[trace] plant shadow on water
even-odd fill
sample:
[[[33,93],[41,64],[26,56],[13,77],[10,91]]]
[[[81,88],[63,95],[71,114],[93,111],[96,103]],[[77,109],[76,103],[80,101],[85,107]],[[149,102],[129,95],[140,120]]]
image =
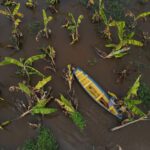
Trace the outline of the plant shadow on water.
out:
[[[97,46],[105,50],[105,41],[97,32],[97,26],[90,21],[90,15],[87,9],[78,2],[80,1],[70,0],[61,0],[57,7],[58,13],[53,14],[47,8],[46,12],[48,16],[52,15],[54,19],[50,22],[49,27],[52,31],[51,35],[48,40],[41,37],[39,42],[36,42],[35,37],[36,34],[42,25],[42,9],[46,9],[47,5],[45,1],[37,0],[37,7],[33,11],[25,7],[25,0],[20,2],[21,3],[21,7],[19,11],[23,13],[25,17],[22,20],[20,27],[24,36],[23,47],[20,51],[14,53],[15,50],[10,50],[5,47],[9,42],[11,30],[11,23],[4,16],[0,15],[0,33],[1,31],[0,40],[0,57],[11,56],[13,52],[13,58],[19,59],[20,57],[27,58],[34,55],[41,54],[40,47],[46,47],[52,44],[56,51],[56,73],[51,70],[44,70],[44,67],[49,65],[49,62],[45,62],[41,60],[35,63],[34,66],[41,72],[46,75],[52,75],[53,80],[51,81],[50,85],[53,89],[53,95],[58,98],[60,93],[66,94],[68,88],[62,78],[62,71],[68,64],[72,64],[75,66],[80,66],[101,85],[106,89],[114,92],[121,96],[125,95],[125,94],[137,76],[139,72],[134,72],[128,76],[126,81],[121,84],[116,84],[116,75],[112,73],[114,69],[116,70],[122,66],[126,66],[130,63],[131,68],[137,69],[143,75],[143,79],[150,87],[150,82],[149,78],[150,70],[145,67],[139,70],[134,63],[138,61],[143,63],[148,66],[150,62],[144,52],[145,47],[141,48],[133,47],[129,55],[119,60],[103,60],[98,58],[93,47]],[[117,144],[121,145],[124,150],[149,150],[150,144],[149,140],[150,136],[148,132],[150,124],[150,122],[142,122],[136,125],[130,126],[120,131],[112,133],[108,130],[117,124],[117,120],[111,115],[96,104],[91,99],[82,89],[77,82],[74,82],[74,90],[76,91],[76,95],[79,101],[79,110],[86,121],[86,126],[84,131],[80,132],[76,126],[66,117],[58,107],[58,111],[55,115],[43,117],[43,124],[52,130],[60,146],[60,150],[93,150],[91,149],[100,150],[113,149]],[[15,66],[6,66],[0,68],[0,87],[1,93],[0,97],[4,97],[10,103],[2,103],[0,107],[0,121],[8,120],[18,116],[18,112],[10,105],[17,99],[22,100],[24,96],[16,94],[15,96],[8,92],[9,86],[16,85],[22,80],[13,73],[17,70]],[[2,130],[0,134],[0,149],[14,150],[23,145],[24,141],[29,138],[36,137],[37,131],[32,129],[28,124],[28,120],[32,116],[28,116],[15,122],[7,127],[6,130]],[[62,25],[68,12],[73,13],[77,17],[81,14],[85,15],[79,29],[80,37],[79,41],[74,45],[70,45],[70,38],[65,29],[61,28]],[[148,5],[144,7],[135,2],[130,5],[130,8],[137,6],[139,13],[146,9],[147,10]],[[93,65],[88,65],[90,58],[96,58],[96,63]],[[37,77],[32,79],[31,83],[36,83],[40,79]],[[32,30],[30,33],[27,26],[32,26]],[[146,26],[145,31],[149,32],[149,26]],[[147,25],[150,22],[148,17]],[[0,6],[0,10],[5,7]],[[144,27],[143,23],[139,23]],[[34,19],[35,24],[32,24]],[[150,53],[146,52],[148,56]],[[149,42],[147,46],[150,46]],[[34,34],[31,33],[33,30]]]

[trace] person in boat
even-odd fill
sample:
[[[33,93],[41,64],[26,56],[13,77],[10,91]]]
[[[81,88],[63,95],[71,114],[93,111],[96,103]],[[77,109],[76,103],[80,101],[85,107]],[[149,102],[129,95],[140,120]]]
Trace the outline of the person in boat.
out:
[[[124,123],[130,122],[130,120],[134,119],[135,116],[134,115],[131,111],[127,108],[122,100],[118,100],[117,98],[113,97],[111,97],[110,100],[109,105],[108,103],[109,107],[114,106],[115,106],[115,107],[118,111],[120,114],[121,117],[122,115],[121,124],[126,124]]]

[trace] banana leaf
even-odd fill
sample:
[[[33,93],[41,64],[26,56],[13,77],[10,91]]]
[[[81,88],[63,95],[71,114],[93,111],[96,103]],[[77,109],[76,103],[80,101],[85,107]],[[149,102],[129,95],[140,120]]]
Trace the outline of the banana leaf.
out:
[[[19,85],[20,90],[29,96],[33,95],[32,94],[31,90],[23,83],[19,83],[18,85]]]
[[[99,13],[105,25],[108,25],[108,20],[106,16],[105,12],[104,8],[105,10],[104,5],[104,0],[99,0]]]
[[[140,82],[141,74],[136,80],[132,87],[130,88],[127,94],[126,99],[130,99],[134,96],[137,96],[137,93],[140,86]]]
[[[38,101],[34,107],[40,108],[39,107],[41,108],[42,106],[42,108],[46,106],[46,105],[49,101],[49,99],[40,99],[42,100],[38,100]]]
[[[26,69],[27,67],[29,71],[28,72],[29,75],[36,75],[40,76],[44,78],[46,76],[41,73],[41,72],[34,68],[29,66],[26,66]]]
[[[77,23],[77,27],[79,27],[79,24],[80,26],[82,19],[83,21],[84,16],[82,15],[81,14],[78,18]]]
[[[46,78],[45,78],[41,81],[39,81],[35,87],[36,90],[38,90],[42,88],[50,81],[51,81],[52,77],[50,76]]]
[[[143,46],[143,43],[139,41],[131,39],[129,39],[125,41],[125,43],[130,45],[141,46],[139,47]]]
[[[47,26],[48,22],[49,22],[54,18],[50,16],[48,18],[46,12],[43,8],[42,12],[43,14],[43,21],[45,26]]]
[[[18,12],[20,8],[20,3],[18,3],[15,7],[13,11],[13,16],[15,16]]]
[[[32,56],[26,60],[24,64],[28,65],[32,65],[33,62],[38,60],[41,59],[45,58],[47,56],[44,54],[39,54],[41,55],[36,55]]]
[[[0,10],[0,14],[7,16],[10,16],[10,13],[6,10]]]
[[[68,100],[61,94],[60,97],[60,99],[56,99],[57,103],[64,109],[69,113],[73,113],[75,110],[70,101]]]
[[[5,57],[3,61],[1,63],[0,61],[0,66],[9,65],[7,64],[12,64],[16,65],[20,67],[24,67],[24,65],[22,63],[15,59],[10,57]]]
[[[150,11],[148,12],[144,12],[140,14],[136,17],[135,18],[136,21],[139,19],[147,16],[150,15]]]
[[[33,107],[31,112],[33,113],[31,114],[39,114],[46,115],[56,112],[57,110],[53,108],[44,108],[40,107],[42,108],[38,107],[40,108],[37,107]]]
[[[82,130],[83,130],[86,124],[85,125],[85,121],[82,115],[77,111],[75,109],[72,105],[70,101],[66,99],[62,94],[60,97],[60,101],[59,99],[56,99],[56,101],[65,111],[66,109],[66,111],[71,119],[77,127],[78,127]]]
[[[68,18],[69,16],[73,25],[76,25],[76,22],[74,17],[72,13],[68,13]]]

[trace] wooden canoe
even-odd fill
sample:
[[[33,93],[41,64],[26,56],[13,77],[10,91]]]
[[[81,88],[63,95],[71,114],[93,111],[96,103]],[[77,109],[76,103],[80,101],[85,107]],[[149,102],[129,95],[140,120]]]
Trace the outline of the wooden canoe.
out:
[[[107,110],[109,112],[115,116],[120,119],[122,119],[122,116],[118,111],[116,107],[116,105],[112,98],[112,97],[109,96],[95,81],[84,72],[81,68],[78,67],[74,69],[73,74],[74,74],[76,78],[84,89],[93,99],[95,101],[101,106]]]

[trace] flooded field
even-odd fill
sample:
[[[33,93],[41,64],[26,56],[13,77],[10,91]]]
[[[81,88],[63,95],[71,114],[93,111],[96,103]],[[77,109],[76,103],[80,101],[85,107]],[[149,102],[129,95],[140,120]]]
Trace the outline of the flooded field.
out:
[[[147,40],[146,44],[142,47],[131,46],[131,49],[128,55],[119,59],[101,59],[96,53],[95,47],[107,52],[109,51],[105,46],[107,40],[104,39],[98,31],[98,25],[91,22],[91,12],[82,3],[77,0],[61,0],[57,7],[59,13],[53,14],[47,9],[47,14],[53,16],[53,20],[50,22],[49,26],[52,31],[51,37],[47,40],[42,37],[38,43],[35,39],[35,34],[31,31],[30,27],[37,24],[37,29],[42,21],[42,10],[47,8],[46,2],[39,0],[38,1],[37,9],[31,10],[25,7],[25,0],[22,0],[20,11],[25,15],[20,26],[24,36],[22,49],[18,51],[5,47],[10,43],[10,39],[12,26],[10,21],[4,16],[0,14],[0,57],[2,61],[4,57],[9,56],[15,58],[27,58],[33,55],[41,54],[40,48],[50,44],[56,49],[56,73],[50,70],[44,68],[50,64],[42,60],[35,62],[34,66],[44,74],[48,76],[51,75],[53,79],[49,84],[53,89],[53,96],[58,98],[60,93],[67,95],[67,86],[62,76],[63,69],[69,64],[71,64],[75,67],[80,66],[85,71],[99,84],[107,91],[115,92],[119,97],[123,97],[127,92],[129,88],[134,82],[138,75],[141,74],[143,83],[144,82],[150,87],[150,82],[149,78],[150,74],[150,41]],[[116,145],[120,145],[123,150],[150,150],[150,136],[149,132],[150,122],[146,120],[111,133],[110,129],[118,125],[119,123],[117,119],[94,102],[75,79],[73,85],[76,97],[78,100],[78,109],[84,117],[86,121],[86,127],[82,133],[61,110],[53,101],[51,105],[59,109],[56,113],[42,117],[42,124],[46,127],[51,129],[56,138],[61,150],[113,150],[117,149]],[[0,97],[3,97],[7,102],[1,102],[0,107],[0,122],[13,119],[19,116],[20,112],[15,108],[14,103],[25,98],[22,94],[14,93],[9,92],[9,86],[16,85],[23,80],[15,75],[16,67],[12,65],[8,65],[0,67]],[[38,121],[39,117],[34,118],[32,115],[28,115],[28,116],[13,122],[4,129],[0,131],[0,149],[9,150],[14,150],[21,149],[22,145],[27,139],[35,137],[37,134],[37,130],[30,127],[28,123],[33,121]],[[80,40],[75,45],[70,45],[70,38],[68,33],[65,29],[61,27],[64,24],[66,15],[69,12],[73,13],[76,17],[82,14],[84,18],[79,28]],[[143,5],[135,0],[133,2],[129,2],[126,7],[132,10],[136,15],[144,11],[150,11],[150,1]],[[150,32],[150,19],[148,15],[147,21],[139,21],[135,38],[142,41],[142,32]],[[125,69],[130,70],[124,81],[117,82],[118,77],[118,73]],[[39,77],[33,77],[31,83],[33,85],[39,81]],[[0,9],[4,9],[4,6],[0,6]]]

